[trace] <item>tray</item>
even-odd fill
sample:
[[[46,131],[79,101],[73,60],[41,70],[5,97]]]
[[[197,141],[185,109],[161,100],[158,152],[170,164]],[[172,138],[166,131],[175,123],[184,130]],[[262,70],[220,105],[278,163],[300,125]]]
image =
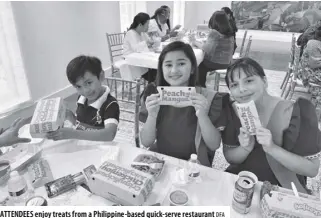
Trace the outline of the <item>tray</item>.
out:
[[[11,171],[16,171],[14,170],[20,171],[24,169],[27,165],[36,160],[41,156],[42,148],[38,146],[40,145],[34,144],[18,144],[16,147],[11,150],[0,156],[0,162],[4,161],[8,161],[10,165]]]

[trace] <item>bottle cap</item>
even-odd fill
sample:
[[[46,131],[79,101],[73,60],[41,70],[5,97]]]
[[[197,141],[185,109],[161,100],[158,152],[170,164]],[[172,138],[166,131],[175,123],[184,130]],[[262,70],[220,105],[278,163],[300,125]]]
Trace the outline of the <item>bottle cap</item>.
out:
[[[191,159],[193,160],[197,160],[197,155],[195,154],[191,154]]]

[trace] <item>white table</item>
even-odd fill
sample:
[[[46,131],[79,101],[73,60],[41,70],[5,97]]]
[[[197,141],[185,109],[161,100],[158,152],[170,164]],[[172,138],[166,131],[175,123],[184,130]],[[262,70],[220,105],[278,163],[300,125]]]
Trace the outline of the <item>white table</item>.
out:
[[[71,140],[54,142],[50,140],[46,140],[43,144],[42,157],[48,161],[55,179],[71,174],[79,173],[84,168],[92,164],[99,167],[102,162],[101,158],[106,154],[105,150],[112,146],[119,146],[120,150],[118,161],[128,166],[138,154],[145,153],[152,153],[152,152],[121,143],[114,142],[108,143],[81,141]],[[193,202],[193,205],[212,206],[231,206],[235,182],[238,176],[210,168],[201,166],[201,174],[202,182],[198,184],[193,185],[189,190],[192,195],[198,199]],[[95,206],[112,205],[113,203],[100,197],[93,195],[81,187],[77,187],[77,191],[69,192],[48,200],[44,186],[35,190],[36,194],[46,197],[49,205],[55,206],[59,205],[72,206],[78,206],[82,205]],[[152,193],[146,203],[148,205],[156,203],[160,203],[166,207],[168,204],[167,195],[173,187],[171,177],[178,167],[184,165],[186,161],[176,159],[168,156],[157,154],[158,157],[163,157],[166,162],[164,172],[156,183]],[[256,185],[255,192],[250,213],[245,215],[237,213],[231,207],[231,217],[235,218],[242,217],[250,217],[257,218],[261,217],[259,206],[259,196],[261,183]],[[6,192],[6,187],[0,187],[2,193]],[[30,179],[27,173],[23,172],[26,179]]]
[[[150,52],[143,52],[139,53],[132,53],[126,56],[125,59],[128,65],[132,65],[133,66],[149,68],[153,69],[157,69],[158,65],[158,60],[160,53]],[[202,50],[194,48],[194,50],[193,48],[197,61],[198,66],[203,60],[204,56],[204,55]]]

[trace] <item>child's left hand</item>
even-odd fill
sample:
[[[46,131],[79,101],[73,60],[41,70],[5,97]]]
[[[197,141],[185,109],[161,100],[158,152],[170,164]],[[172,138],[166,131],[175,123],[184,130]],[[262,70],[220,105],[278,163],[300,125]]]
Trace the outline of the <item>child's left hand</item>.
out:
[[[259,144],[261,144],[265,152],[269,152],[271,148],[273,148],[274,145],[272,135],[270,131],[271,130],[265,129],[267,128],[259,127],[261,128],[257,128],[256,135],[257,140]]]
[[[194,107],[196,111],[196,116],[202,115],[206,115],[207,117],[207,113],[206,110],[208,109],[209,105],[207,99],[202,95],[198,93],[194,93],[191,95],[191,99]]]
[[[55,131],[51,132],[50,131],[47,135],[47,138],[50,139],[54,140],[55,141],[59,140],[70,139],[74,138],[73,134],[75,131],[74,129],[70,128],[61,128]]]

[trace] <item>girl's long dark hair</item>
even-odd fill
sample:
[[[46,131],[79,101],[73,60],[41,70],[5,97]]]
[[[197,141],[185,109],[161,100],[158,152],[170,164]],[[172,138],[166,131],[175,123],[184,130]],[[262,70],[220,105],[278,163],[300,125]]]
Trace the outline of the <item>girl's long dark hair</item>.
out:
[[[158,22],[157,16],[162,14],[166,13],[166,9],[164,8],[158,8],[155,12],[153,16],[152,15],[151,19],[155,19],[158,26],[161,31],[162,31],[162,30],[161,26]]]
[[[144,25],[149,19],[150,21],[150,16],[146,13],[140,12],[142,13],[139,13],[134,17],[133,22],[130,27],[129,29],[132,30],[130,29],[134,29],[140,24]]]
[[[208,26],[210,29],[214,29],[226,36],[234,36],[234,32],[231,26],[227,16],[225,12],[223,11],[217,11],[215,12],[214,12],[209,21]]]
[[[222,10],[228,15],[230,15],[230,22],[232,29],[233,27],[234,32],[237,32],[238,31],[238,27],[237,29],[235,18],[232,10],[228,7],[223,7]]]
[[[159,57],[158,66],[158,70],[156,78],[156,85],[159,86],[171,86],[166,81],[164,77],[164,75],[162,67],[165,57],[169,52],[178,51],[182,51],[187,57],[191,62],[192,72],[189,79],[189,83],[188,86],[196,87],[194,86],[198,85],[198,67],[196,57],[192,48],[190,45],[180,41],[176,41],[167,45],[162,51]]]

